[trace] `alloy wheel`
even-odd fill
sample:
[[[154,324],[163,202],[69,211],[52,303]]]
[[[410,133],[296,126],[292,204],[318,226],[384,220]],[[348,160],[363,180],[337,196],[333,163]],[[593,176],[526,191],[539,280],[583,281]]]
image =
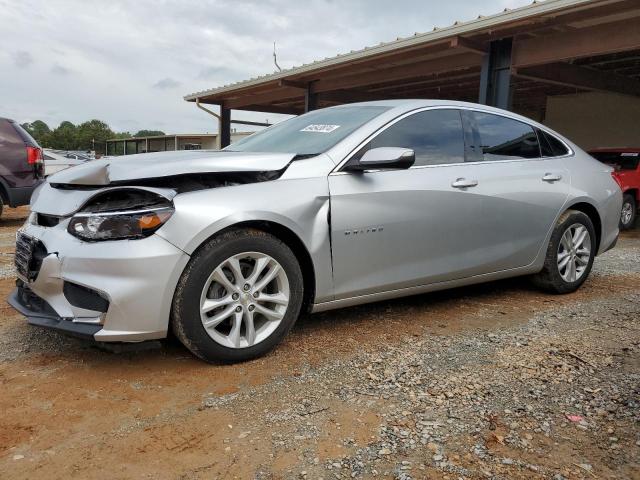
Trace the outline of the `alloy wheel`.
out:
[[[245,252],[230,257],[215,268],[205,283],[200,297],[200,311],[202,324],[210,337],[219,344],[231,348],[247,348],[264,341],[276,330],[285,315],[290,298],[289,283],[285,270],[275,259],[268,255],[257,252]]]
[[[622,207],[621,214],[621,221],[624,226],[628,225],[631,221],[633,214],[633,207],[631,203],[627,202],[625,202]]]
[[[583,225],[579,223],[575,223],[568,228],[563,234],[558,247],[557,258],[557,262],[558,270],[562,278],[567,282],[574,282],[581,278],[588,266],[591,256],[591,239],[588,229]]]

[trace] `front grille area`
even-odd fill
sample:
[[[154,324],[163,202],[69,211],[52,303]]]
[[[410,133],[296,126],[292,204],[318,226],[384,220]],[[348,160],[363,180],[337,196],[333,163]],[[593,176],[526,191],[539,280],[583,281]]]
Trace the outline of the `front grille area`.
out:
[[[20,232],[19,231],[16,238],[15,265],[17,272],[30,281],[36,279],[43,260],[47,254],[46,248],[42,242]]]

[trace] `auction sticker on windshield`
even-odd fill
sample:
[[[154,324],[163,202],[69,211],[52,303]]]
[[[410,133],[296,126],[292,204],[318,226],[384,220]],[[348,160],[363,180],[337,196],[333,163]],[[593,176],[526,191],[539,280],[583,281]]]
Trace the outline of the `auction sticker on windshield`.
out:
[[[330,133],[340,128],[340,125],[313,124],[299,130],[302,132],[325,133]]]

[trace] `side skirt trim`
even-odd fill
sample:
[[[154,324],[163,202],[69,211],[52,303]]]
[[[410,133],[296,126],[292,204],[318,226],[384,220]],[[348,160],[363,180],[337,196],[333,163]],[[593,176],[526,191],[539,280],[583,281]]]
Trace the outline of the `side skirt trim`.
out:
[[[435,291],[464,286],[518,276],[537,273],[540,269],[535,263],[524,267],[485,274],[459,279],[387,291],[314,304],[312,308],[312,313],[320,312],[363,304],[420,294]]]

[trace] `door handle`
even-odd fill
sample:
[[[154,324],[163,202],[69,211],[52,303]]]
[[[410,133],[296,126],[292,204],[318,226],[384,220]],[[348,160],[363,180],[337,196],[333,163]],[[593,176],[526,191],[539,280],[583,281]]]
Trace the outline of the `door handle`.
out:
[[[454,188],[467,188],[474,187],[478,185],[478,181],[476,180],[467,180],[464,178],[459,178],[450,185]]]
[[[545,174],[542,178],[543,181],[548,182],[553,182],[558,181],[562,179],[562,175],[550,173],[545,173]]]

